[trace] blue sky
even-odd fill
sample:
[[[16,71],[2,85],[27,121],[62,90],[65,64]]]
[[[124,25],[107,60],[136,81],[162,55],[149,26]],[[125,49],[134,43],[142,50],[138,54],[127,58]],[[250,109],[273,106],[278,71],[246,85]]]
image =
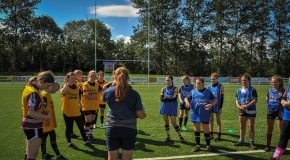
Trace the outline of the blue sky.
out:
[[[137,10],[132,7],[130,0],[96,0],[97,6],[96,13],[97,11],[97,19],[99,19],[108,26],[111,30],[112,35],[112,39],[116,39],[122,37],[127,41],[129,41],[129,36],[133,35],[133,27],[131,26],[136,26],[138,23],[138,15],[136,14]],[[55,20],[59,27],[63,27],[65,23],[74,20],[94,18],[94,12],[95,0],[42,0],[40,4],[37,6],[36,15],[46,15],[50,16]]]

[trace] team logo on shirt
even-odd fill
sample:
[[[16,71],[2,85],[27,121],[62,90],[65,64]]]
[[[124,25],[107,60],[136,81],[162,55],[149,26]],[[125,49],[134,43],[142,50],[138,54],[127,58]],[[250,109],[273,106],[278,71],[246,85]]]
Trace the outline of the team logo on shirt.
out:
[[[207,99],[197,98],[196,99],[196,105],[207,105],[208,104]]]

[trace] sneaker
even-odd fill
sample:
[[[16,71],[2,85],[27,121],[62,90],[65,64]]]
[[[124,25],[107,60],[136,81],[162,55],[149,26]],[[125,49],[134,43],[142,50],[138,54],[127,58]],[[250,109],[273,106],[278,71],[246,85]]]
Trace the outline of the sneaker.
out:
[[[266,146],[268,147],[265,147],[264,151],[269,152],[272,150],[271,146]]]
[[[180,143],[184,143],[185,141],[183,137],[180,137]]]
[[[97,127],[97,125],[95,123],[93,127],[95,130]]]
[[[252,142],[251,141],[250,146],[252,150],[256,150],[257,149],[256,145]]]
[[[171,140],[170,137],[167,137],[165,141],[165,143],[170,144],[173,142]]]
[[[71,143],[66,144],[69,146],[67,147],[72,147],[72,148],[76,146],[74,144],[70,142]]]
[[[85,141],[84,144],[86,146],[91,146],[91,142],[89,141]]]
[[[70,136],[71,138],[75,139],[79,137],[79,136],[73,133],[71,133]]]
[[[193,150],[193,152],[199,152],[201,150],[200,146],[196,146]]]
[[[221,138],[214,138],[214,140],[215,142],[220,141],[221,141]]]
[[[239,141],[239,142],[234,144],[234,146],[243,146],[244,145],[244,141]]]
[[[87,136],[89,141],[92,143],[94,142],[94,137],[91,135],[89,135]]]
[[[207,149],[209,152],[217,152],[217,149],[216,148],[212,146],[208,146]]]
[[[60,156],[57,156],[56,160],[67,160],[67,158],[66,158],[62,155],[58,155]]]
[[[189,130],[185,127],[186,126],[182,127],[181,131],[182,129],[182,131],[187,132]]]
[[[104,129],[105,127],[105,126],[102,122],[100,125],[100,128]]]
[[[210,135],[210,140],[214,140],[216,138],[212,135]]]
[[[51,159],[53,156],[54,155],[46,154],[42,156],[42,160],[51,160]]]

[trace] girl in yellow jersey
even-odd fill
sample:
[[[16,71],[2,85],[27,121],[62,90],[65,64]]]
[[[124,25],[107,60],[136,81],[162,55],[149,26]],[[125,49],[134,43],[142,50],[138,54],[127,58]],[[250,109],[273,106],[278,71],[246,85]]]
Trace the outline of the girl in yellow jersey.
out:
[[[23,116],[21,125],[26,136],[26,150],[25,159],[28,160],[35,160],[37,156],[38,150],[41,144],[41,139],[43,134],[43,130],[42,126],[44,120],[49,120],[50,116],[43,113],[43,103],[44,105],[43,99],[41,95],[40,90],[44,90],[48,88],[52,85],[54,84],[54,80],[53,73],[49,71],[44,71],[46,72],[41,72],[35,77],[30,78],[27,85],[25,87],[23,91],[22,98],[22,114]]]
[[[96,116],[96,113],[99,108],[97,97],[97,96],[99,89],[99,84],[95,82],[96,80],[96,72],[93,70],[89,72],[88,77],[88,81],[86,81],[83,85],[82,107],[82,110],[85,116],[85,123],[84,127],[86,134],[91,142],[93,141],[93,130],[94,120]]]
[[[66,160],[66,158],[62,155],[60,154],[56,141],[56,134],[54,129],[57,127],[55,114],[54,109],[54,107],[51,95],[52,94],[59,90],[60,87],[58,83],[54,83],[56,84],[54,85],[48,89],[41,92],[41,94],[44,100],[44,113],[49,115],[51,116],[50,120],[46,121],[44,121],[43,126],[43,134],[41,146],[42,154],[42,160],[48,160],[53,156],[51,155],[46,153],[46,140],[49,134],[50,138],[50,143],[52,148],[57,156],[56,160]]]
[[[71,141],[70,133],[72,133],[73,127],[73,122],[75,121],[78,127],[82,137],[85,145],[90,145],[90,143],[87,138],[83,127],[84,123],[79,107],[79,90],[76,85],[75,82],[75,75],[73,72],[69,72],[65,77],[65,85],[61,88],[60,92],[62,96],[62,110],[66,128],[65,134],[67,139],[68,145],[70,147],[74,147],[74,145]]]
[[[98,73],[98,77],[97,82],[99,85],[101,89],[102,90],[98,92],[98,102],[100,110],[100,118],[101,122],[100,124],[100,128],[105,128],[104,121],[104,113],[106,106],[106,102],[102,101],[102,96],[105,89],[104,87],[107,83],[107,82],[104,78],[104,73],[103,71],[99,71]],[[97,116],[96,116],[94,124],[96,124],[97,118]]]

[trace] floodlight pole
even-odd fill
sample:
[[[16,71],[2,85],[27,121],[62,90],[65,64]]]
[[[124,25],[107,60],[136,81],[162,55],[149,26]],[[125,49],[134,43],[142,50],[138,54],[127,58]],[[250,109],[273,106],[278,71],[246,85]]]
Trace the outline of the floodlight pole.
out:
[[[147,16],[148,20],[147,18],[148,23],[147,30],[147,39],[148,39],[147,43],[147,47],[148,61],[147,59],[148,67],[148,87],[150,83],[150,44],[149,46],[150,41],[149,37],[150,23],[150,19],[149,15],[150,11],[150,0],[148,0],[148,14]]]
[[[95,37],[95,71],[97,71],[97,45],[96,42],[97,44],[96,39],[96,6],[97,2],[96,1],[98,0],[95,0],[95,12],[94,19],[95,23],[94,23]]]

